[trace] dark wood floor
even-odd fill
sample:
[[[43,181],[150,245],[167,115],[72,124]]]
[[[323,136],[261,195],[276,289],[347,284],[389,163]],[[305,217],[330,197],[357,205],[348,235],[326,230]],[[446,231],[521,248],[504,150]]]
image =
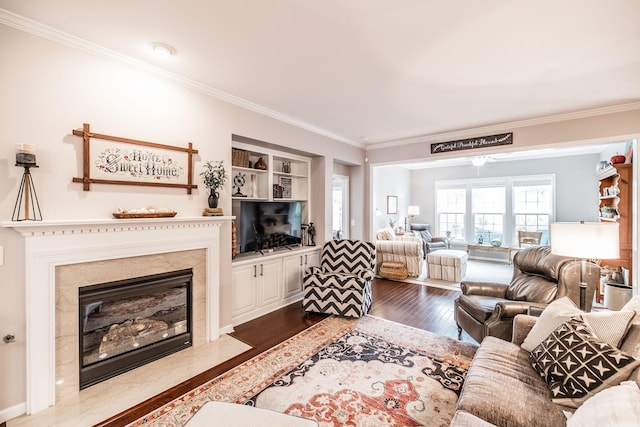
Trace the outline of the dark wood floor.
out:
[[[164,392],[140,404],[97,425],[111,427],[124,425],[133,421],[189,391],[302,331],[325,318],[326,316],[314,314],[305,315],[301,301],[236,327],[231,335],[254,348]],[[450,337],[457,337],[457,331],[453,317],[453,301],[460,292],[414,284],[397,282],[374,278],[373,287],[373,304],[368,314]],[[465,334],[462,341],[476,342]]]

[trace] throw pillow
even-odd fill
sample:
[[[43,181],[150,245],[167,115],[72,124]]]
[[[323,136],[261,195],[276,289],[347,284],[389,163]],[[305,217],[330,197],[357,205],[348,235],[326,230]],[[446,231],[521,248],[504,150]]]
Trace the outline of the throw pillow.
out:
[[[592,330],[597,338],[617,348],[619,348],[623,339],[626,335],[636,314],[634,311],[607,311],[583,313],[582,317]]]
[[[640,324],[640,295],[637,295],[633,297],[622,307],[621,311],[622,310],[629,310],[634,311],[638,314],[637,315],[634,320],[633,324]]]
[[[563,297],[553,302],[546,307],[533,327],[521,345],[522,348],[530,352],[538,345],[552,332],[559,326],[566,321],[577,316],[582,316],[598,338],[615,347],[619,347],[628,330],[635,315],[635,311],[612,311],[594,312],[586,313],[577,308],[573,302],[569,297]]]
[[[575,318],[565,322],[554,331],[539,345],[531,353],[529,358],[533,367],[547,383],[551,391],[552,402],[571,407],[577,407],[588,398],[598,392],[626,380],[636,366],[640,365],[640,361],[597,338],[581,318]]]
[[[379,229],[376,236],[377,240],[394,240],[394,234],[392,230],[390,229],[385,228],[385,229]]]
[[[530,352],[546,338],[560,325],[564,322],[581,313],[569,297],[563,297],[552,302],[544,309],[539,318],[521,345],[522,348]]]
[[[627,427],[638,426],[640,423],[640,390],[635,382],[630,381],[626,381],[618,385],[602,391],[596,394],[583,403],[567,421],[567,427],[577,427],[591,425],[602,427]]]

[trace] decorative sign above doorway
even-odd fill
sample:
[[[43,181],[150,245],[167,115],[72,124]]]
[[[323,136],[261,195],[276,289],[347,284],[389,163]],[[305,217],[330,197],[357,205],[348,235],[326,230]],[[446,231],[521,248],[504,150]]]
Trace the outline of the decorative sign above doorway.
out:
[[[193,155],[199,152],[192,148],[192,143],[188,143],[188,147],[179,147],[90,132],[90,125],[85,123],[82,130],[73,130],[74,135],[83,137],[83,178],[74,177],[72,182],[83,183],[83,191],[90,191],[90,183],[186,188],[189,195],[193,189],[198,187],[193,184]]]
[[[431,154],[464,150],[471,149],[513,144],[513,133],[505,133],[496,135],[452,141],[431,144]]]

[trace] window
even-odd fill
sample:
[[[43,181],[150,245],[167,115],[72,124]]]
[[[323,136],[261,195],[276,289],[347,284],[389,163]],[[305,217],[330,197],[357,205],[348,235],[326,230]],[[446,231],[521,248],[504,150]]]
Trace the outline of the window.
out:
[[[514,236],[517,240],[517,230],[530,231],[543,231],[541,242],[544,245],[549,243],[549,226],[552,213],[552,183],[550,182],[514,182],[513,187]]]
[[[436,182],[436,220],[437,228],[433,231],[433,235],[444,236],[448,230],[454,239],[463,242],[488,244],[495,239],[500,240],[503,246],[517,246],[517,230],[543,231],[541,245],[549,244],[549,224],[554,220],[555,210],[554,203],[555,175],[538,175],[536,176],[525,176]]]
[[[341,175],[333,174],[333,213],[332,217],[333,229],[333,239],[349,239],[349,230],[348,223],[349,213],[348,204],[349,198],[348,194],[349,184],[349,177]]]
[[[471,192],[472,196],[472,208],[474,225],[475,241],[480,244],[489,244],[492,240],[496,239],[502,242],[504,235],[504,225],[506,200],[505,193],[505,187],[503,183],[502,185],[486,187],[474,187]]]
[[[437,204],[438,231],[440,235],[444,236],[447,231],[451,232],[451,238],[465,241],[465,223],[466,201],[466,188],[461,188],[440,188],[436,190]]]

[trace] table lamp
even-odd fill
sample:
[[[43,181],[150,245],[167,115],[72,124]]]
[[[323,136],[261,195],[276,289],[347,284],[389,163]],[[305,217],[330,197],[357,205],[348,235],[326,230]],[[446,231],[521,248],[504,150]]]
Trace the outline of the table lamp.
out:
[[[587,259],[619,259],[619,224],[614,222],[596,222],[588,223],[582,222],[574,222],[552,223],[550,227],[551,253],[562,256],[577,258],[581,260],[580,277],[579,281],[580,291],[580,309],[585,310],[585,296],[587,284],[584,280]]]
[[[35,146],[28,144],[16,144],[16,161],[15,166],[24,168],[24,171],[12,216],[12,221],[17,221],[30,220],[41,221],[42,217],[32,177],[30,171],[31,168],[39,168],[36,163]]]

